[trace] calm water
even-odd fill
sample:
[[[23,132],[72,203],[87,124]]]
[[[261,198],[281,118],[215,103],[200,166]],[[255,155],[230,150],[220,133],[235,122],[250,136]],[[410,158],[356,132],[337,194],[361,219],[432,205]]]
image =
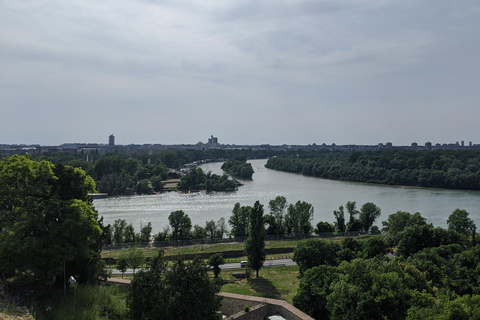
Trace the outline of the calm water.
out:
[[[141,224],[152,223],[154,233],[161,231],[168,223],[168,216],[172,211],[183,210],[191,219],[193,224],[205,225],[206,220],[217,220],[221,217],[229,218],[234,205],[238,202],[242,205],[253,205],[257,199],[264,205],[266,214],[268,211],[268,201],[282,194],[290,204],[300,200],[305,201],[314,205],[314,225],[319,221],[334,222],[333,211],[348,201],[356,201],[358,210],[365,202],[372,202],[381,208],[382,214],[376,223],[381,228],[381,221],[386,220],[388,215],[400,210],[412,213],[419,212],[436,226],[446,227],[446,219],[457,208],[466,209],[478,227],[480,224],[480,191],[463,191],[384,186],[328,180],[271,170],[264,167],[266,160],[251,160],[255,172],[252,180],[241,180],[244,184],[238,191],[229,193],[215,193],[207,194],[203,192],[187,194],[174,192],[144,196],[126,196],[95,200],[95,207],[104,218],[105,223],[113,224],[116,219],[125,219],[128,223],[132,223],[138,233]],[[201,166],[206,171],[210,170],[214,173],[222,174],[221,163],[212,163]]]

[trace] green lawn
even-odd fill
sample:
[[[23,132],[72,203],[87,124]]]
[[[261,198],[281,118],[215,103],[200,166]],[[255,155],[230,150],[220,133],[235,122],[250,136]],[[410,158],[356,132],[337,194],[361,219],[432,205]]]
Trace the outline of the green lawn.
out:
[[[225,281],[220,291],[231,293],[254,296],[269,298],[286,300],[287,302],[292,303],[293,297],[296,294],[300,280],[300,276],[298,266],[286,266],[282,267],[261,268],[259,278],[255,278],[255,272],[252,272],[252,279],[238,279],[232,276],[232,273],[236,271],[221,272],[220,276]]]

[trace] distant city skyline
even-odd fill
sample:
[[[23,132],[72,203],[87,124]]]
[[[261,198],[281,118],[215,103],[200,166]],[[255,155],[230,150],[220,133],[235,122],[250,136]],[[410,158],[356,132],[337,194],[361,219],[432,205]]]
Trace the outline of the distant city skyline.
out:
[[[378,146],[387,147],[391,146],[396,147],[403,147],[414,146],[423,147],[427,146],[430,147],[438,145],[449,146],[456,145],[460,147],[465,147],[478,146],[480,145],[472,141],[466,141],[464,140],[452,142],[428,141],[421,143],[414,141],[408,144],[395,144],[389,141],[385,142],[383,141],[371,144],[353,144],[349,143],[343,144],[338,144],[334,142],[329,144],[322,142],[316,142],[305,144],[288,144],[284,143],[276,144],[267,143],[259,144],[238,144],[219,141],[219,137],[212,135],[204,140],[199,140],[195,143],[189,143],[167,144],[159,142],[151,143],[144,143],[140,142],[134,143],[117,143],[115,135],[112,134],[108,136],[108,141],[98,142],[64,142],[60,144],[51,145],[45,144],[30,144],[26,143],[12,144],[0,144],[1,145],[37,146],[68,147],[78,145],[96,145],[108,147],[117,147],[133,145],[143,146],[148,145],[161,145],[165,146],[172,145],[195,145],[200,144],[220,146],[232,146],[236,145],[240,146],[245,145],[254,145],[259,146],[264,145],[279,146],[286,145],[293,146],[297,145],[302,146],[316,145],[319,146],[323,145],[332,146],[332,145],[345,146],[353,145],[360,146]]]
[[[194,144],[213,134],[219,138],[219,143],[242,145],[272,144],[278,145],[339,144],[372,145],[389,142],[395,145],[435,143],[475,142],[480,139],[480,89],[480,2],[436,1],[307,0],[262,2],[247,0],[220,2],[188,0],[183,1],[107,0],[103,1],[5,0],[0,2],[0,144],[26,144],[57,145],[70,142],[109,143],[104,139],[114,132],[117,144]]]

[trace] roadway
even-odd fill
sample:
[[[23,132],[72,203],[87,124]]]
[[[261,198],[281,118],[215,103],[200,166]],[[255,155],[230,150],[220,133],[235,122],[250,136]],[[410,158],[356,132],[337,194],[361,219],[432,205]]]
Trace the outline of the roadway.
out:
[[[291,259],[277,259],[275,260],[266,260],[264,263],[263,268],[275,267],[284,266],[293,266],[298,264]],[[231,263],[220,265],[221,270],[240,270],[242,269],[239,262],[235,263]],[[112,270],[112,275],[121,275],[122,273],[116,269],[110,269],[108,270]],[[133,269],[129,268],[128,268],[124,275],[129,275],[133,274]],[[141,269],[136,269],[136,273],[137,272]]]

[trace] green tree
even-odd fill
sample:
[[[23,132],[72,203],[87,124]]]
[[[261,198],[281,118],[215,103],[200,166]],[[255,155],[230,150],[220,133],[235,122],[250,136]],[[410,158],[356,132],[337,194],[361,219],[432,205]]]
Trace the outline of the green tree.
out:
[[[252,208],[249,206],[241,206],[240,203],[236,203],[233,208],[232,213],[228,221],[231,227],[231,234],[235,237],[244,237],[248,235],[249,221],[250,212]]]
[[[434,237],[434,230],[433,226],[429,225],[421,225],[417,226],[411,226],[407,227],[397,235],[399,240],[397,246],[397,252],[401,254],[405,257],[413,256],[417,252],[429,247],[433,247],[437,244]]]
[[[347,211],[349,214],[349,220],[346,226],[346,231],[361,231],[362,227],[361,221],[356,217],[359,213],[359,212],[356,208],[356,202],[354,201],[348,201],[345,207]]]
[[[143,179],[138,182],[136,186],[136,192],[139,194],[150,194],[151,192],[151,190],[150,183],[148,179]]]
[[[327,297],[331,294],[332,290],[330,288],[332,283],[338,280],[338,274],[337,267],[326,265],[320,265],[307,270],[306,270],[301,279],[297,294],[294,296],[293,301],[294,306],[305,312],[316,319],[329,319],[330,315],[329,311],[327,309]]]
[[[142,266],[145,262],[145,258],[142,250],[136,247],[132,246],[131,245],[128,249],[121,252],[119,261],[120,260],[125,261],[128,267],[130,267],[133,269],[133,273],[135,276],[135,270]]]
[[[189,238],[191,231],[192,226],[190,217],[181,210],[171,212],[168,218],[172,230],[171,233],[171,240],[184,240]]]
[[[224,216],[223,218],[222,216],[216,223],[216,228],[217,238],[223,238],[223,236],[228,234],[228,231]]]
[[[278,229],[276,230],[276,234],[283,234],[284,232],[283,228],[284,224],[284,217],[287,207],[287,201],[285,197],[283,196],[278,196],[274,199],[269,201],[269,205],[270,213],[274,218],[275,223],[274,224],[278,226]]]
[[[373,258],[377,256],[385,256],[386,254],[391,252],[384,237],[382,236],[377,236],[370,238],[364,242],[363,247],[363,253],[365,258],[369,259]]]
[[[214,276],[216,279],[220,273],[221,270],[220,265],[224,264],[225,262],[223,257],[223,253],[216,253],[210,257],[207,264],[213,268]]]
[[[221,297],[217,295],[220,288],[216,281],[210,279],[207,272],[207,266],[197,259],[190,263],[177,258],[171,267],[167,269],[167,263],[161,250],[156,258],[152,260],[147,269],[139,271],[132,281],[130,291],[127,297],[127,305],[130,310],[130,317],[135,320],[175,319],[212,320],[218,319],[217,313],[221,304]]]
[[[216,224],[214,220],[208,220],[210,221],[206,221],[206,223],[205,230],[208,236],[212,239],[213,239],[216,237],[217,233],[217,229]]]
[[[305,234],[310,233],[313,229],[312,223],[313,219],[313,215],[314,209],[312,205],[306,202],[302,201],[297,201],[296,205],[291,204],[288,206],[287,213],[285,217],[285,228],[288,234],[298,234],[302,233]]]
[[[124,275],[128,267],[128,261],[126,257],[122,255],[121,255],[117,261],[117,270],[119,270],[122,274],[122,280]]]
[[[336,242],[314,239],[309,239],[299,243],[294,251],[293,260],[298,264],[300,273],[304,274],[303,273],[309,269],[315,267],[315,266],[326,265],[334,266],[338,265],[337,258],[337,253],[340,249],[340,246]]]
[[[245,247],[245,251],[250,265],[252,269],[256,271],[256,276],[259,277],[259,271],[262,267],[265,260],[266,254],[264,250],[265,246],[265,231],[263,215],[264,211],[262,206],[259,201],[256,201],[250,213],[250,228],[251,232],[249,237],[246,242]]]
[[[194,239],[204,239],[207,237],[207,233],[205,229],[206,228],[204,228],[197,224],[195,224],[193,228],[192,237]]]
[[[127,224],[126,220],[120,219],[116,219],[113,226],[114,231],[113,232],[113,239],[116,244],[124,243],[125,241],[125,229],[127,225]]]
[[[364,232],[368,232],[375,221],[381,214],[381,209],[377,206],[370,202],[366,202],[368,203],[363,204],[360,211],[360,219],[362,222]]]
[[[405,319],[407,311],[410,307],[416,304],[420,304],[433,297],[426,293],[427,283],[425,279],[415,273],[413,269],[405,269],[397,261],[386,258],[381,259],[377,258],[367,260],[355,259],[350,262],[343,262],[337,269],[339,274],[338,281],[333,282],[330,287],[331,292],[327,297],[327,308],[330,313],[330,319]]]
[[[448,228],[462,234],[469,236],[475,237],[476,227],[472,219],[469,218],[469,213],[465,210],[457,209],[452,212],[452,214],[448,217],[447,222]]]
[[[163,180],[161,176],[153,176],[150,181],[152,186],[156,192],[161,192],[163,189],[163,184],[162,180]]]
[[[152,230],[152,226],[151,222],[148,222],[147,225],[141,227],[140,232],[139,242],[150,242],[150,239]]]
[[[126,243],[133,243],[137,242],[136,236],[134,228],[132,224],[130,224],[125,227],[124,238],[125,236],[124,241]]]
[[[327,222],[321,221],[319,222],[318,222],[314,231],[317,235],[319,235],[323,233],[333,233],[334,231],[335,230],[333,225]]]
[[[383,233],[387,236],[387,241],[390,246],[396,246],[399,240],[397,235],[407,227],[412,226],[419,226],[426,225],[426,219],[418,212],[413,215],[407,212],[401,211],[397,211],[397,212],[388,216],[387,221],[382,222],[383,227],[382,229]]]
[[[335,217],[336,221],[335,224],[335,228],[337,232],[345,232],[346,230],[345,218],[344,213],[344,207],[342,206],[340,206],[338,210],[334,210],[333,213]]]
[[[58,284],[63,283],[63,274],[75,276],[82,283],[98,281],[98,276],[104,272],[100,254],[103,242],[102,233],[103,226],[95,210],[89,192],[95,191],[95,185],[81,169],[61,165],[55,166],[48,161],[34,162],[27,156],[13,155],[0,161],[0,262],[0,277],[7,278],[32,277],[48,283],[54,278]]]

